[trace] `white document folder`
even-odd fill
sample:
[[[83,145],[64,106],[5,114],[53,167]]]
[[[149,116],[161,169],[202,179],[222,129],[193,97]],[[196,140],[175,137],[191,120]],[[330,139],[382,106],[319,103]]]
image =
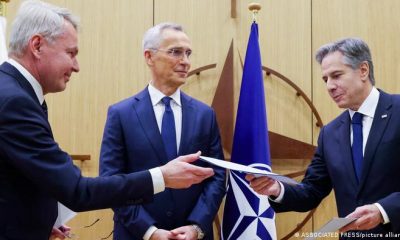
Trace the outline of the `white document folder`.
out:
[[[294,185],[299,184],[294,180],[292,179],[282,175],[255,168],[248,166],[243,165],[236,163],[231,162],[213,158],[202,156],[200,156],[200,159],[207,162],[217,166],[223,168],[235,171],[251,174],[257,177],[264,176],[266,176],[275,180],[278,181],[292,185]]]

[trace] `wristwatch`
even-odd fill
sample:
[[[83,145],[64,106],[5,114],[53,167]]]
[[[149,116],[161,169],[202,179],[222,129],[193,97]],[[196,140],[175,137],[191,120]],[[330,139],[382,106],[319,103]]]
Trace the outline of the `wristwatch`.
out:
[[[195,230],[197,233],[197,239],[203,239],[204,237],[204,233],[200,227],[198,225],[194,224],[192,226]]]

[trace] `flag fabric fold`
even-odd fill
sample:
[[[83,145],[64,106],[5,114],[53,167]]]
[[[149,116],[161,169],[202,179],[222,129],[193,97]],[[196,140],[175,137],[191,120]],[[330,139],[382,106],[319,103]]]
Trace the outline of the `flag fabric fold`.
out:
[[[258,39],[258,27],[257,23],[253,22],[247,48],[243,71],[241,87],[237,113],[232,152],[231,158],[232,162],[243,164],[271,171],[271,164],[267,120],[262,69],[261,57]],[[237,172],[230,172],[229,176],[227,193],[222,224],[222,231],[221,236],[223,240],[276,239],[275,217],[275,213],[269,204],[267,197],[258,194],[251,189],[247,181],[244,179],[245,175]]]
[[[0,64],[1,64],[8,59],[7,49],[6,46],[6,18],[2,16],[0,16]]]

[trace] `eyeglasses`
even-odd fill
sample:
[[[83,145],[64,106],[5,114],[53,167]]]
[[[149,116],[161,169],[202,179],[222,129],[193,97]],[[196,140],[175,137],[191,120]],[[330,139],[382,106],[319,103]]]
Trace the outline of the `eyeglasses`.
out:
[[[166,53],[170,56],[176,59],[181,59],[185,56],[189,59],[192,53],[192,50],[188,49],[186,50],[182,48],[173,48],[165,50],[166,49],[154,49],[154,48],[151,50],[164,52]]]

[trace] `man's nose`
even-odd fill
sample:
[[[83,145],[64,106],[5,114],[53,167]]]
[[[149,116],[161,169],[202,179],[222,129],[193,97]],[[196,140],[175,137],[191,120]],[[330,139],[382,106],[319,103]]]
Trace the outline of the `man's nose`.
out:
[[[336,88],[336,84],[334,84],[334,83],[329,77],[328,80],[326,82],[326,86],[329,91],[332,90],[334,90]]]
[[[75,59],[74,57],[73,64],[72,68],[74,72],[79,72],[80,69],[78,61],[76,58]]]
[[[190,59],[186,53],[185,54],[184,52],[183,57],[181,57],[180,61],[181,63],[186,65],[190,64]]]

